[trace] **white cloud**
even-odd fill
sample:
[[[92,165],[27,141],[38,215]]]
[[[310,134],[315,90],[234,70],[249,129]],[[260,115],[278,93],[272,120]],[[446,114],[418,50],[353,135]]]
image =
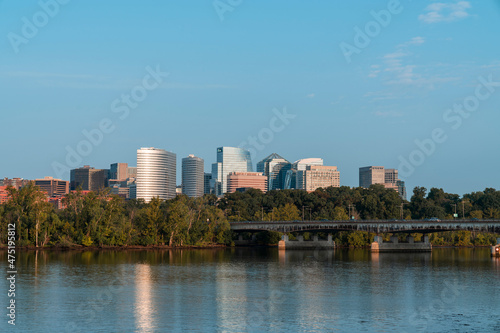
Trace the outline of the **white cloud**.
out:
[[[306,97],[309,98],[314,98],[315,96],[315,94],[313,93],[308,94]]]
[[[425,43],[425,39],[422,37],[415,37],[404,43],[397,45],[395,51],[387,54],[382,57],[384,63],[383,66],[376,65],[372,65],[368,77],[373,78],[386,74],[384,78],[386,83],[390,85],[406,85],[425,86],[431,89],[433,89],[436,84],[459,80],[455,77],[443,77],[436,75],[429,75],[421,74],[422,70],[421,66],[411,63],[411,58],[413,55],[412,48],[418,47]]]
[[[440,3],[440,2],[431,4],[425,8],[426,13],[419,15],[419,20],[429,24],[443,22],[451,22],[466,18],[470,16],[467,10],[471,8],[471,4],[467,1],[459,1],[452,3]]]

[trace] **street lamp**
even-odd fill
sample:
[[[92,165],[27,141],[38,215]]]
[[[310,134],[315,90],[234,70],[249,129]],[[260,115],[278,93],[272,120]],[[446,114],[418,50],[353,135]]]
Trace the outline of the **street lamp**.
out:
[[[458,218],[457,211],[457,205],[456,203],[451,205],[455,206],[454,207],[454,214],[453,216],[455,220],[457,216]]]

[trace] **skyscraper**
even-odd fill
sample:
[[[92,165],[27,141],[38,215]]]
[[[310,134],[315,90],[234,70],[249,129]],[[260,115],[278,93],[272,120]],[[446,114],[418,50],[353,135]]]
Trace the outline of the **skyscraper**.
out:
[[[232,172],[253,172],[251,157],[249,151],[242,148],[230,147],[219,147],[217,150],[217,163],[212,164],[212,182],[217,196],[220,196],[227,192],[227,176]]]
[[[144,199],[147,203],[154,197],[158,197],[163,200],[172,199],[176,197],[176,154],[161,149],[153,148],[142,148],[137,151],[137,166],[136,199]]]
[[[268,191],[273,190],[284,189],[286,175],[287,171],[291,169],[292,165],[291,163],[279,155],[274,153],[260,161],[257,165],[257,172],[263,173],[268,179]]]
[[[204,160],[200,158],[193,155],[189,155],[188,157],[182,159],[182,193],[190,197],[200,197],[204,195]]]

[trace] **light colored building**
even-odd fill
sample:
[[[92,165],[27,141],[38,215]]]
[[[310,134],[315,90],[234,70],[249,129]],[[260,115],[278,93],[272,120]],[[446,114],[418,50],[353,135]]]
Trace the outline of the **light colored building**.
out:
[[[127,172],[127,178],[136,178],[137,174],[137,167],[128,167]]]
[[[363,188],[368,188],[372,185],[377,184],[385,184],[385,168],[382,166],[369,166],[367,167],[363,167],[359,169],[359,186]]]
[[[384,185],[385,188],[393,189],[397,191],[402,198],[406,200],[406,189],[404,181],[401,181],[398,176],[398,169],[386,169],[382,166],[369,166],[367,167],[363,167],[359,169],[359,186],[363,188],[369,188],[371,185],[378,184]]]
[[[130,177],[128,177],[128,164],[126,163],[115,163],[110,165],[109,178],[111,180],[125,180]]]
[[[312,165],[306,167],[306,170],[298,171],[300,179],[303,179],[303,186],[300,188],[310,192],[312,192],[319,188],[340,187],[340,174],[336,166],[324,166]]]
[[[148,203],[153,197],[158,197],[163,200],[173,199],[176,195],[176,154],[162,149],[152,148],[142,148],[137,151],[137,167],[136,190],[136,198],[145,200]]]
[[[385,171],[384,183],[395,183],[399,180],[398,175],[398,170],[396,169],[387,169],[383,170]]]
[[[35,185],[39,187],[41,191],[46,192],[49,197],[58,196],[64,196],[69,193],[69,181],[59,180],[61,179],[55,179],[51,177],[46,177],[42,179],[35,179]]]
[[[204,160],[200,158],[193,155],[189,155],[188,157],[182,159],[182,193],[190,197],[202,197],[204,194]]]
[[[245,189],[252,188],[261,190],[262,192],[266,192],[267,188],[267,177],[261,173],[257,172],[233,172],[228,175],[228,193],[233,193],[240,189]]]
[[[219,147],[217,150],[217,163],[212,164],[212,182],[216,196],[221,196],[228,191],[227,180],[229,173],[236,172],[252,172],[253,170],[250,152],[246,149],[233,147]]]
[[[274,153],[260,161],[257,165],[257,172],[263,173],[268,179],[268,190],[277,190],[285,188],[285,183],[286,175],[287,171],[291,170],[292,164],[288,161],[279,155]]]
[[[323,166],[324,161],[320,158],[308,158],[299,160],[292,164],[291,169],[287,171],[285,182],[285,189],[304,189],[304,173],[300,173],[299,171],[305,171],[308,166]]]

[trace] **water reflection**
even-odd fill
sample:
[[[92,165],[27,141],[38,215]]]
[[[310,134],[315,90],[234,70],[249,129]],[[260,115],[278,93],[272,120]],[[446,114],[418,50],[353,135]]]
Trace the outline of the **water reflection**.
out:
[[[432,327],[437,331],[467,331],[465,324],[472,322],[483,331],[497,331],[500,326],[496,310],[500,296],[500,258],[490,258],[490,249],[436,249],[432,253],[398,254],[387,253],[373,254],[366,250],[282,251],[275,249],[221,249],[213,250],[99,251],[69,252],[41,251],[21,251],[18,256],[19,274],[19,303],[22,310],[16,332],[65,332],[68,320],[74,323],[72,332],[103,331],[138,332],[272,331],[277,332],[304,331],[414,331]],[[0,270],[6,270],[7,255],[0,250]],[[442,298],[443,292],[454,297],[454,303]],[[439,305],[439,311],[429,311],[429,304]],[[1,305],[7,301],[6,294],[0,294]],[[6,282],[0,280],[0,290],[5,290]],[[0,321],[0,331],[10,331],[4,326]],[[458,288],[450,290],[449,283]]]
[[[135,308],[136,326],[139,332],[153,332],[155,327],[155,317],[152,296],[153,283],[151,277],[151,267],[147,264],[137,264],[135,268],[135,285],[136,291]]]

